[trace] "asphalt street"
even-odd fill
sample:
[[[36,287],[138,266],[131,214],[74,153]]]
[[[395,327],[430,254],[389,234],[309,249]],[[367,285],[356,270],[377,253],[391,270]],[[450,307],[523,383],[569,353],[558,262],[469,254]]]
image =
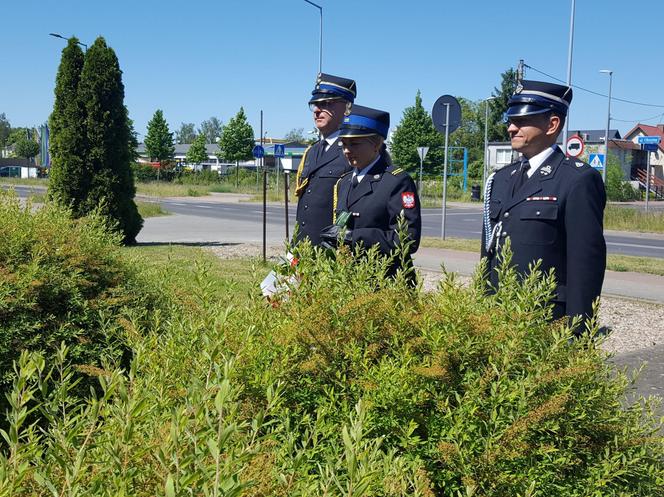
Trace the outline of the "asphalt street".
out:
[[[249,223],[262,223],[263,210],[262,204],[252,203],[229,203],[166,199],[159,202],[165,209],[174,213],[193,216],[210,217]],[[605,235],[608,253],[636,256],[664,258],[664,237],[648,234],[608,232]],[[481,238],[482,208],[480,204],[470,207],[447,207],[446,212],[446,236],[458,238],[477,239]],[[440,237],[442,230],[442,218],[441,209],[423,209],[423,236]],[[270,204],[267,208],[267,223],[272,226],[281,226],[285,236],[285,206]],[[295,225],[295,207],[291,205],[289,209],[289,230]]]

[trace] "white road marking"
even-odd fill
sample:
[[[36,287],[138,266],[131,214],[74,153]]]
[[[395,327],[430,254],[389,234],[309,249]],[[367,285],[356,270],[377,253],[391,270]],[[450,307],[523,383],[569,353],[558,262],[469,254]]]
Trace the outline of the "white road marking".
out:
[[[640,248],[651,249],[664,250],[664,246],[647,245],[635,244],[626,243],[612,242],[606,242],[608,246],[609,245],[620,246],[629,247]]]

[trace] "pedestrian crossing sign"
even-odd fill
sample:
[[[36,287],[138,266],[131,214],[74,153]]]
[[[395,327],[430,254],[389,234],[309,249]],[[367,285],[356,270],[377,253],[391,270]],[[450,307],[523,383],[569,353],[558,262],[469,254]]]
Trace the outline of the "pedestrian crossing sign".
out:
[[[603,154],[589,154],[589,163],[593,168],[598,169],[603,169],[604,167],[605,159],[605,155]]]

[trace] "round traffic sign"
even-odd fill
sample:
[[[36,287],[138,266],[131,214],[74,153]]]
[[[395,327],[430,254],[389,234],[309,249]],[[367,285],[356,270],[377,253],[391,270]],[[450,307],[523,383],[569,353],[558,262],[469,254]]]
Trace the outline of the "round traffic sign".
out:
[[[566,154],[571,157],[575,158],[580,156],[583,152],[584,148],[584,143],[581,137],[577,135],[572,135],[574,136],[569,137],[566,144]]]
[[[264,156],[264,149],[261,145],[257,145],[253,147],[252,152],[253,156],[256,158],[263,158]]]
[[[446,132],[447,123],[446,121],[448,104],[449,106],[449,128],[448,133],[454,132],[461,124],[461,108],[460,104],[456,98],[450,95],[443,95],[435,101],[432,111],[432,120],[436,130],[443,134]]]

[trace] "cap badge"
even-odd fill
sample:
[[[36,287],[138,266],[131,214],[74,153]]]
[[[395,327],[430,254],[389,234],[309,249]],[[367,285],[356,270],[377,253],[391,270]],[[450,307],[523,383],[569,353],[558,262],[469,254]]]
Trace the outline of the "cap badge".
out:
[[[518,83],[515,89],[515,94],[520,94],[523,90],[524,88],[522,84],[520,83]]]
[[[545,176],[550,174],[552,169],[550,165],[546,165],[540,169],[540,174]]]

